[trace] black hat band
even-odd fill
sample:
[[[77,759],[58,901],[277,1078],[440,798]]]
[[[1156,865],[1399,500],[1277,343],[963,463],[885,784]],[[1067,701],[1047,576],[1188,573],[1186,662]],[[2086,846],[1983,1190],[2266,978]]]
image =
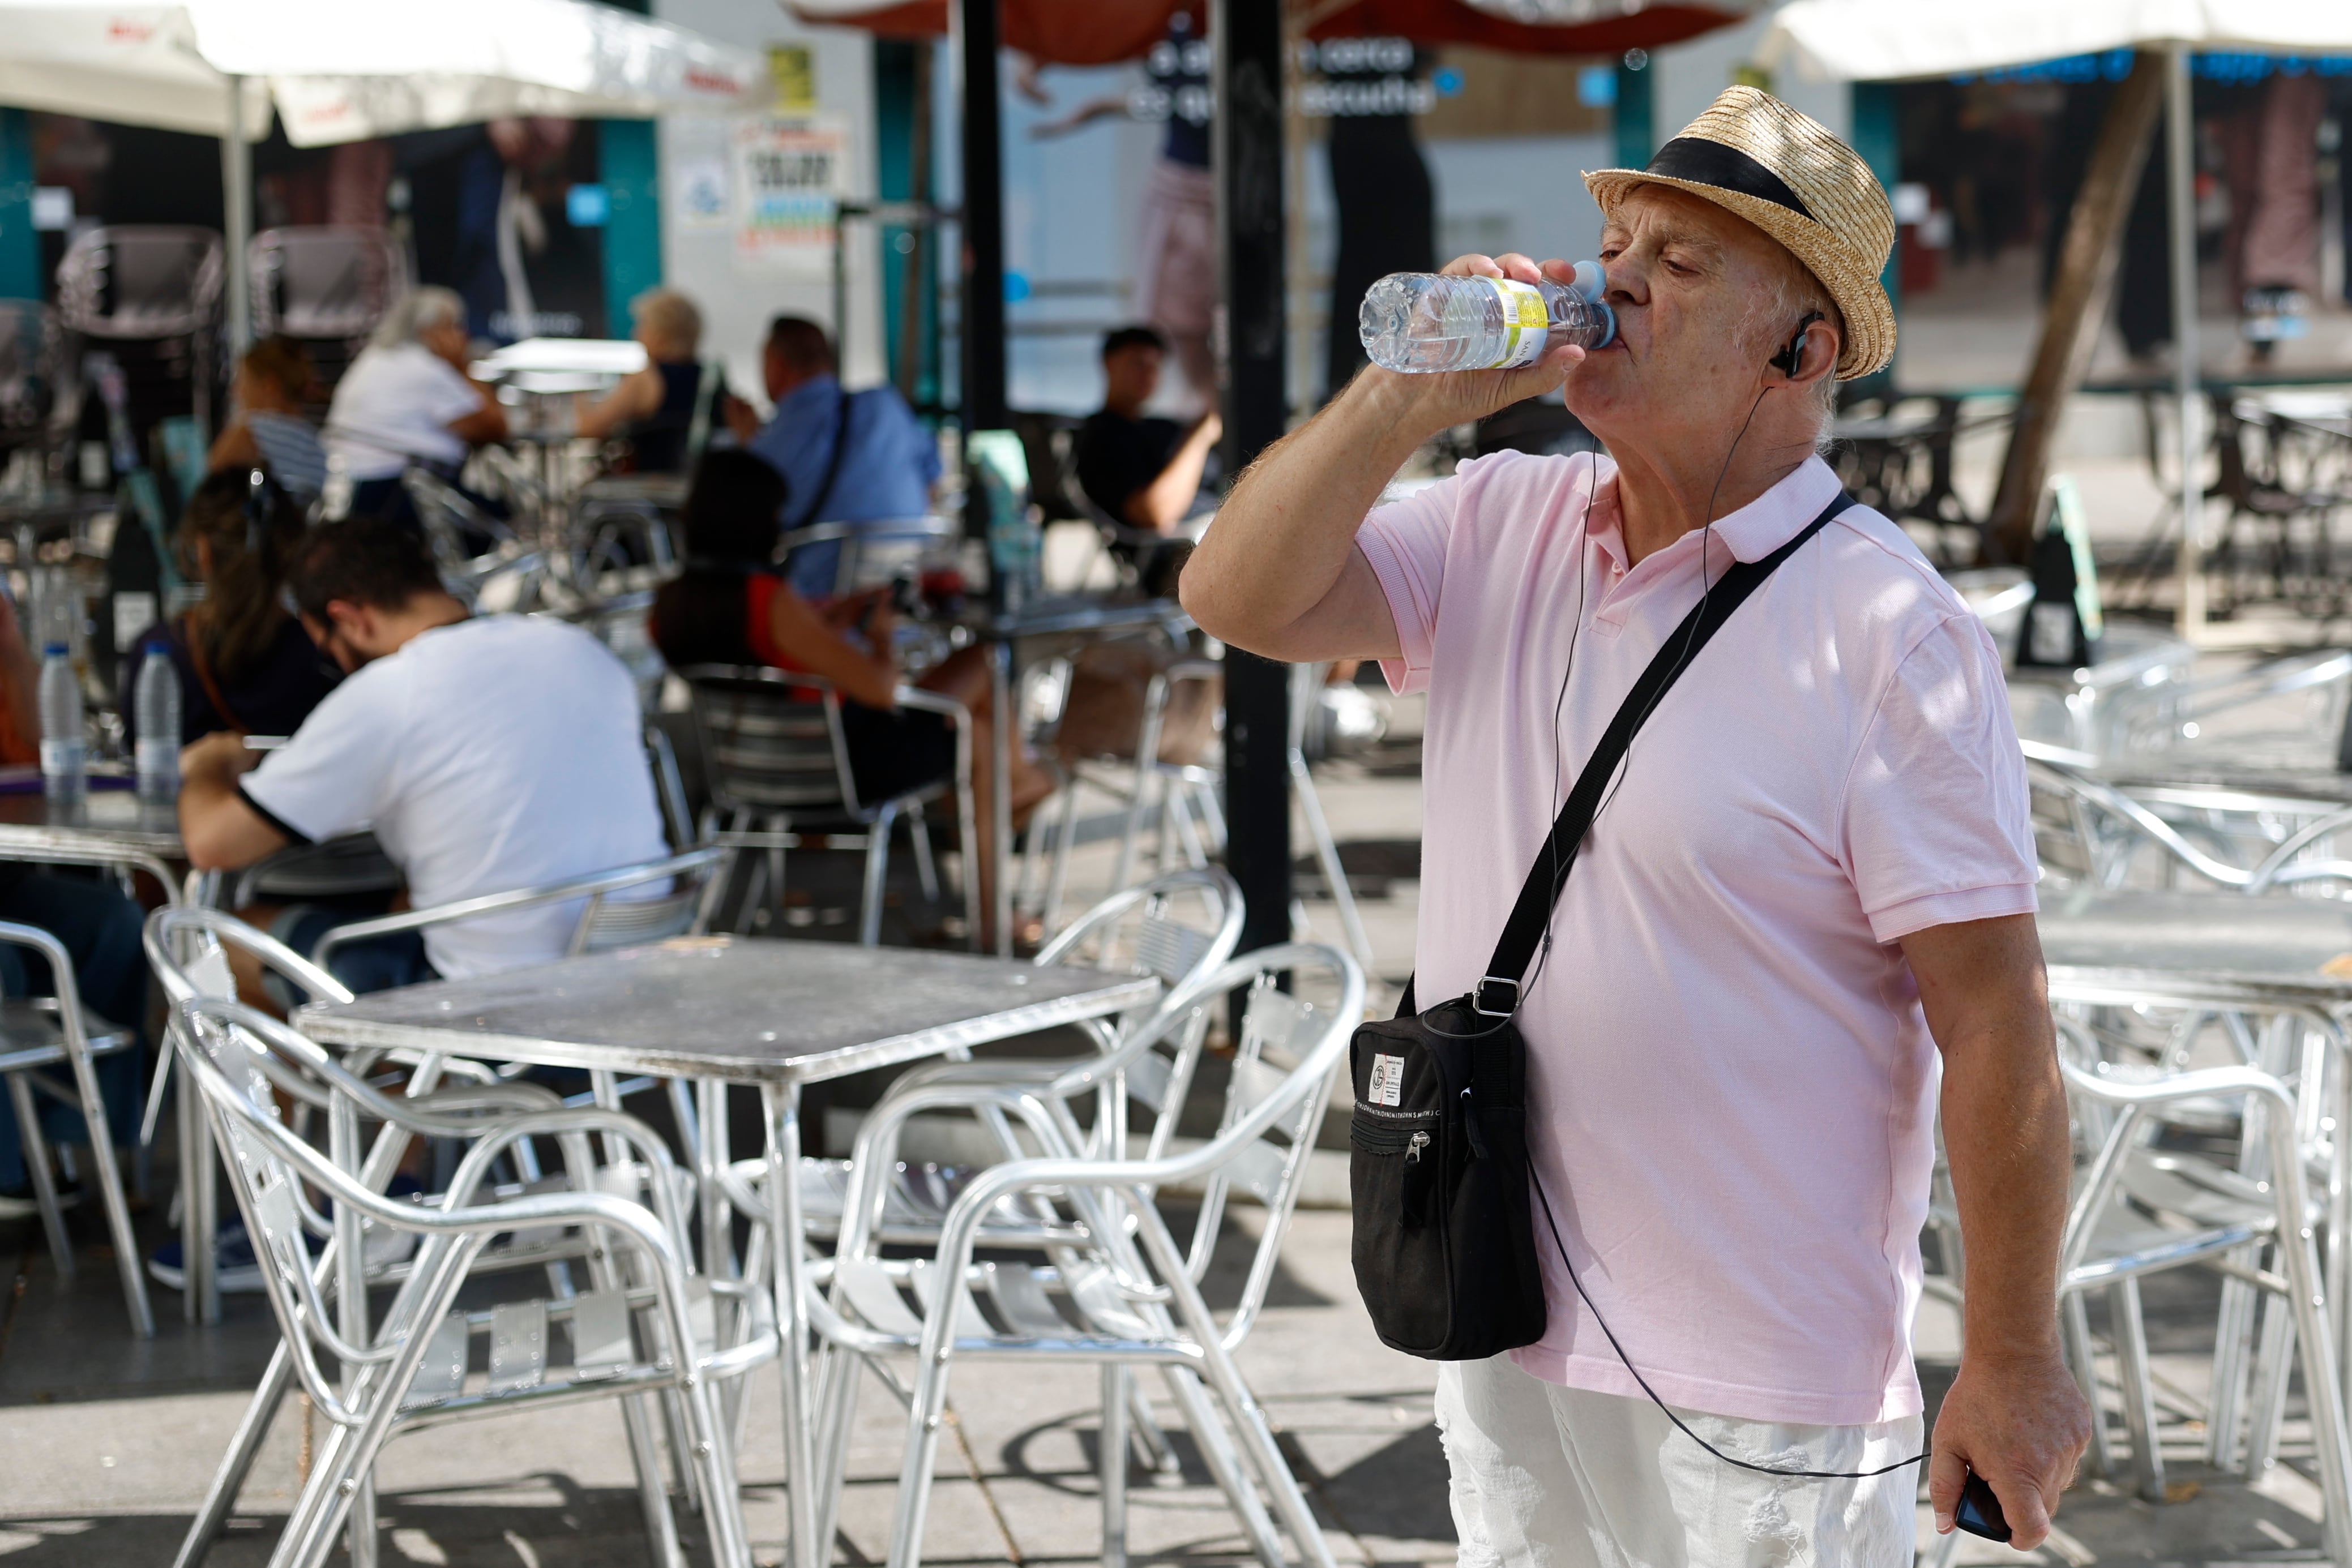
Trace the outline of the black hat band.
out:
[[[1684,136],[1667,141],[1645,167],[1645,172],[1726,189],[1777,204],[1811,221],[1813,215],[1791,188],[1769,168],[1740,150],[1709,139]]]

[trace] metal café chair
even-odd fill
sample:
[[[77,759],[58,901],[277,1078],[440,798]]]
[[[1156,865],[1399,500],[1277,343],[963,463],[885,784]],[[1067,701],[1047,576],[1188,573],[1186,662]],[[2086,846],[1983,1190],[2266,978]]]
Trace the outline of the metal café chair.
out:
[[[246,261],[254,329],[257,335],[281,334],[307,340],[348,341],[364,338],[376,327],[394,298],[406,290],[405,266],[401,253],[385,230],[359,225],[284,225],[257,232],[248,243]]]
[[[2207,887],[2255,896],[2309,889],[2352,877],[2352,862],[2335,852],[2337,836],[2352,832],[2352,808],[2327,801],[2302,801],[2214,787],[2167,786],[2143,792],[2110,783],[2092,770],[2087,755],[2023,741],[2039,853],[2044,867],[2065,880],[2111,889],[2125,886],[2135,874],[2153,874],[2161,885],[2175,885],[2184,875]]]
[[[54,300],[65,327],[78,334],[114,344],[113,355],[126,374],[133,413],[194,413],[199,424],[209,425],[216,325],[226,275],[222,237],[215,230],[184,225],[111,225],[89,230],[72,239],[57,267]]]
[[[836,546],[829,592],[839,595],[887,585],[902,575],[919,580],[926,570],[957,564],[962,538],[961,525],[951,519],[928,516],[848,523],[821,523],[786,532],[778,542],[775,559],[789,570],[795,555],[825,545]]]
[[[0,299],[0,453],[28,446],[46,447],[65,434],[55,426],[58,419],[70,417],[75,398],[68,385],[72,374],[57,311],[38,299]]]
[[[319,967],[331,970],[333,952],[352,943],[379,936],[415,932],[551,904],[579,903],[582,907],[567,948],[568,956],[608,950],[692,933],[705,916],[717,878],[730,852],[720,846],[702,846],[660,859],[539,886],[478,896],[336,925],[322,936],[312,956]],[[628,899],[614,895],[660,883],[668,884],[662,892]]]
[[[77,1271],[46,1140],[41,1133],[37,1092],[78,1108],[88,1129],[94,1173],[133,1332],[139,1338],[152,1338],[155,1328],[110,1127],[93,1066],[98,1058],[133,1048],[138,1040],[132,1028],[105,1020],[83,1007],[64,945],[38,927],[0,921],[0,943],[39,954],[53,976],[53,994],[46,998],[11,998],[0,1002],[0,1080],[5,1080],[20,1139],[20,1145],[52,1260],[61,1281],[70,1281]],[[70,1087],[58,1084],[48,1074],[63,1068]]]
[[[906,1094],[937,1082],[1031,1085],[1055,1100],[1093,1093],[1097,1115],[1083,1148],[1126,1150],[1133,1104],[1150,1119],[1145,1141],[1153,1155],[1165,1149],[1199,1061],[1208,1022],[1204,981],[1228,959],[1239,939],[1244,904],[1238,887],[1221,868],[1177,873],[1110,896],[1048,941],[1033,960],[1039,967],[1069,964],[1155,977],[1165,988],[1152,1011],[1126,1029],[1102,1019],[1078,1026],[1094,1037],[1097,1053],[1072,1059],[959,1059],[919,1068],[898,1079],[882,1099],[879,1116]],[[889,1245],[934,1245],[950,1207],[986,1164],[920,1162],[896,1161],[879,1235]],[[804,1221],[812,1237],[837,1237],[855,1166],[853,1160],[803,1156],[801,1180]],[[992,1159],[1018,1158],[1028,1153],[1003,1120],[983,1116],[982,1144],[993,1144]],[[764,1179],[765,1161],[753,1159],[732,1167],[739,1192]],[[1185,1013],[1182,1028],[1160,1028],[1162,1014]],[[1026,1237],[1035,1227],[1015,1218],[1011,1223]],[[1189,904],[1199,911],[1192,921],[1179,914]],[[707,1216],[706,1231],[719,1233]]]
[[[71,1279],[75,1266],[34,1097],[36,1093],[77,1106],[89,1133],[91,1158],[134,1333],[152,1338],[154,1322],[109,1123],[91,1064],[97,1058],[131,1048],[137,1041],[133,1025],[108,1021],[82,1007],[68,958],[56,938],[36,927],[0,923],[0,942],[38,952],[48,964],[56,988],[49,998],[9,998],[0,1004],[0,1077],[5,1080],[47,1242],[61,1279]],[[129,892],[132,873],[144,872],[156,881],[168,904],[179,901],[179,883],[160,858],[135,850],[102,848],[37,827],[0,829],[0,861],[87,867],[112,873]],[[153,1137],[152,1110],[139,1134],[142,1148]],[[70,1087],[58,1084],[49,1073],[63,1067]]]
[[[691,1471],[716,1564],[749,1565],[729,1430],[715,1385],[740,1375],[776,1353],[772,1324],[733,1344],[718,1343],[698,1316],[684,1231],[666,1179],[655,1181],[653,1209],[606,1192],[583,1190],[482,1202],[480,1190],[496,1158],[521,1139],[551,1134],[585,1165],[593,1132],[666,1174],[669,1155],[648,1128],[615,1113],[581,1111],[477,1118],[425,1111],[379,1093],[290,1027],[236,1003],[196,998],[181,1004],[172,1034],[226,1153],[236,1199],[265,1260],[264,1279],[292,1375],[329,1427],[272,1561],[306,1566],[325,1562],[335,1534],[356,1511],[353,1557],[373,1557],[371,1471],[384,1444],[397,1433],[540,1403],[622,1397],[656,1560],[681,1563],[666,1480],[642,1396],[674,1391],[687,1427],[679,1467]],[[590,1292],[465,1311],[456,1301],[491,1238],[520,1228],[572,1227],[595,1237]],[[362,1174],[384,1178],[411,1135],[470,1137],[472,1143],[443,1202],[425,1207],[385,1198]],[[415,1264],[379,1321],[372,1324],[360,1262],[362,1221],[420,1237]],[[306,1100],[327,1113],[331,1153],[320,1154],[279,1120],[272,1090]],[[571,1374],[551,1377],[551,1325],[569,1327]],[[383,1124],[375,1159],[360,1153],[362,1116]],[[488,1375],[477,1383],[471,1370],[476,1338],[487,1340]],[[314,1189],[332,1207],[328,1218],[309,1197]],[[341,1379],[326,1376],[324,1357],[341,1364]],[[314,1259],[308,1237],[329,1243]]]
[[[915,787],[887,800],[864,800],[858,791],[842,725],[841,698],[830,683],[814,676],[761,667],[699,664],[677,672],[688,685],[711,802],[704,821],[703,842],[766,852],[752,862],[738,927],[746,929],[767,888],[782,908],[785,852],[815,837],[861,841],[865,855],[858,938],[866,946],[877,945],[892,831],[901,816],[908,821],[924,894],[936,900],[940,884],[923,807],[945,794],[953,795],[964,868],[962,882],[970,943],[978,946],[980,926],[976,807],[972,791],[973,740],[970,713],[951,698],[904,685],[894,695],[902,707],[939,714],[954,726],[956,759],[951,778]]]
[[[1238,887],[1222,869],[1181,872],[1112,895],[1050,940],[1033,961],[1040,967],[1061,964],[1155,976],[1165,988],[1152,1011],[1124,1028],[1098,1019],[1077,1026],[1094,1038],[1098,1053],[1072,1059],[971,1059],[968,1051],[900,1077],[871,1114],[904,1130],[892,1109],[904,1095],[943,1082],[1003,1088],[1026,1084],[1049,1098],[1097,1097],[1096,1121],[1083,1145],[1089,1152],[1128,1152],[1136,1106],[1150,1122],[1144,1145],[1154,1155],[1164,1151],[1182,1110],[1203,1047],[1211,1002],[1204,982],[1228,959],[1239,937],[1244,905]],[[990,1164],[1034,1153],[992,1103],[978,1105],[975,1146],[986,1155],[948,1163],[893,1158],[877,1237],[887,1246],[935,1247],[954,1201]],[[703,1228],[708,1268],[723,1273],[730,1260],[707,1249],[730,1235],[730,1208],[765,1215],[765,1160],[730,1161],[725,1143],[724,1085],[709,1082],[701,1088]],[[856,1161],[804,1155],[799,1169],[804,1225],[812,1239],[838,1239]],[[983,1245],[1033,1246],[1050,1234],[1036,1214],[1007,1203],[983,1221]],[[1132,1412],[1134,1443],[1148,1468],[1172,1474],[1178,1458],[1139,1399]],[[1195,919],[1180,917],[1186,905],[1198,906]]]
[[[402,483],[414,507],[446,589],[470,607],[484,606],[487,600],[496,600],[498,609],[527,609],[544,572],[543,556],[528,549],[507,522],[479,507],[451,482],[421,466],[412,465],[402,474]]]
[[[1233,1357],[1263,1306],[1337,1068],[1363,1007],[1363,975],[1345,954],[1328,947],[1286,944],[1227,962],[1202,983],[1202,996],[1248,991],[1219,1132],[1196,1148],[1142,1158],[1088,1153],[1066,1104],[1023,1088],[937,1082],[908,1096],[862,1131],[847,1222],[832,1269],[832,1298],[813,1303],[813,1320],[831,1347],[819,1392],[826,1460],[821,1524],[831,1527],[860,1362],[910,1362],[910,1416],[889,1553],[891,1568],[918,1564],[949,1379],[956,1361],[974,1358],[1097,1364],[1102,1374],[1101,1491],[1106,1563],[1124,1563],[1129,1373],[1156,1365],[1263,1562],[1275,1568],[1287,1562],[1274,1519],[1294,1538],[1298,1561],[1328,1566],[1330,1552]],[[877,1233],[891,1148],[903,1120],[929,1106],[982,1103],[1018,1120],[1045,1153],[990,1168],[956,1199],[930,1259],[888,1258]],[[1266,1211],[1237,1307],[1221,1323],[1199,1292],[1234,1187],[1255,1195]],[[1010,1198],[1053,1217],[1041,1263],[972,1259],[991,1218]],[[1160,1207],[1160,1195],[1181,1183],[1200,1192],[1187,1242]],[[1286,977],[1322,999],[1311,1002],[1281,988]],[[1162,1011],[1159,1028],[1182,1029],[1181,1011]]]
[[[2277,1299],[2265,1322],[2252,1410],[2241,1413],[2245,1393],[2235,1372],[2217,1385],[2207,1427],[2214,1446],[2234,1448],[2241,1422],[2252,1421],[2256,1462],[2284,1403],[2289,1332],[2302,1356],[2327,1557],[2352,1561],[2352,1443],[2346,1432],[2335,1316],[2318,1259],[2297,1095],[2280,1077],[2252,1065],[2209,1067],[2149,1078],[2120,1071],[2118,1063],[2083,1060],[2080,1028],[2061,1018],[2074,1048],[2060,1061],[2087,1155],[2062,1242],[2062,1320],[2072,1359],[2097,1410],[2083,1293],[2097,1288],[2108,1291],[2138,1490],[2145,1498],[2162,1499],[2164,1473],[2137,1294],[2137,1281],[2160,1270],[2200,1263]],[[2225,1102],[2242,1103],[2243,1152],[2239,1171],[2179,1153],[2158,1153],[2147,1137],[2150,1123],[2173,1110]],[[2220,1352],[2234,1352],[2251,1320],[2225,1310]],[[2259,1268],[2247,1259],[2267,1243],[2273,1266]]]
[[[312,958],[320,968],[331,970],[334,952],[353,943],[384,936],[411,933],[551,904],[578,903],[582,905],[567,947],[567,956],[603,952],[703,932],[735,852],[724,845],[704,845],[657,860],[538,887],[494,894],[351,923],[331,928],[316,945]],[[631,1096],[658,1088],[667,1092],[684,1135],[690,1143],[697,1135],[692,1109],[682,1081],[646,1078],[618,1079],[607,1071],[591,1072],[591,1088],[582,1103],[593,1103],[615,1110]],[[614,895],[667,883],[663,891],[634,898]]]
[[[410,1121],[385,1124],[359,1175],[377,1190],[392,1176],[410,1133],[429,1133],[444,1142],[479,1139],[486,1126],[452,1122],[451,1115],[523,1114],[549,1134],[572,1126],[556,1094],[533,1083],[505,1082],[488,1064],[446,1056],[350,1050],[338,1057],[347,1072],[364,1080],[394,1064],[408,1075],[400,1103]],[[351,1002],[351,991],[289,946],[213,907],[174,907],[148,916],[147,956],[173,1007],[198,997],[223,1002],[234,996],[227,952],[238,950],[315,998]],[[294,1374],[280,1343],[178,1555],[182,1568],[195,1563],[219,1532]],[[515,1179],[493,1188],[499,1199],[579,1188],[632,1197],[657,1184],[655,1164],[587,1164],[578,1144],[558,1139],[565,1171],[543,1176],[530,1137],[509,1142],[498,1158]],[[472,1274],[542,1266],[555,1299],[576,1294],[569,1266],[596,1252],[584,1232],[541,1225],[503,1234],[477,1254]],[[388,1230],[362,1216],[358,1254],[365,1287],[398,1286],[416,1270],[416,1233]],[[712,1292],[737,1303],[739,1333],[770,1333],[762,1303],[721,1282]],[[292,1132],[308,1136],[318,1095],[289,1095]],[[666,1406],[672,1456],[687,1453],[685,1417],[671,1398]],[[649,1456],[649,1415],[624,1412],[633,1442]],[[212,1188],[206,1184],[198,1207],[205,1234],[212,1234]],[[703,1281],[688,1279],[698,1322],[703,1315]],[[608,1123],[603,1106],[578,1125],[593,1132]],[[672,1192],[677,1214],[690,1209],[689,1193]],[[670,1173],[662,1192],[687,1186],[687,1177]],[[419,1194],[411,1204],[440,1204],[445,1194]]]

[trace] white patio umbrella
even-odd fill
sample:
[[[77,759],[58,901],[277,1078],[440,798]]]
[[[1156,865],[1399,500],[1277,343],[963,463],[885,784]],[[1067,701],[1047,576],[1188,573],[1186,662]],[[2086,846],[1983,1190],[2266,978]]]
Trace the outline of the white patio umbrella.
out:
[[[585,0],[189,0],[122,4],[101,0],[0,0],[0,103],[223,137],[232,342],[241,344],[249,331],[241,264],[250,224],[250,168],[245,144],[267,132],[273,102],[294,145],[310,147],[515,115],[636,118],[673,111],[721,112],[757,105],[766,68],[755,53]]]
[[[1759,47],[1758,59],[1771,69],[1789,65],[1813,79],[1885,80],[1980,72],[2119,48],[2162,48],[2167,54],[2168,177],[2179,428],[2182,459],[2178,493],[2182,519],[2180,632],[2193,640],[2201,637],[2205,618],[2201,479],[2189,455],[2201,450],[2190,98],[2188,60],[2194,51],[2221,50],[2289,55],[2352,52],[2352,0],[1794,0],[1780,9]]]

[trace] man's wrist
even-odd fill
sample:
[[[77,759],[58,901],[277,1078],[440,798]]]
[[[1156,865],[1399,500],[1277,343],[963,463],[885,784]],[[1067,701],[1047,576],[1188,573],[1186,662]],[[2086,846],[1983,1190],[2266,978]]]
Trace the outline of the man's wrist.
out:
[[[1989,1325],[1967,1322],[1964,1317],[1963,1362],[1987,1372],[1998,1372],[2010,1367],[2032,1368],[2064,1359],[2054,1320],[2048,1326],[2011,1324]]]

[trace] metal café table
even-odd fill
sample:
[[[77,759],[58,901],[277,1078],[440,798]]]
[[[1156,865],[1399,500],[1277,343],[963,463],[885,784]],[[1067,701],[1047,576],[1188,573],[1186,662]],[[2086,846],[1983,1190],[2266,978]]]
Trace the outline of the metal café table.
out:
[[[2352,902],[2283,896],[2252,897],[2212,892],[2104,891],[2079,888],[2043,893],[2038,922],[2044,961],[2054,981],[2139,977],[2157,984],[2206,980],[2262,987],[2281,996],[2334,1009],[2352,1008]]]
[[[1002,611],[983,610],[962,622],[977,639],[989,644],[993,722],[991,756],[994,857],[993,918],[996,953],[1008,956],[1013,950],[1011,869],[1013,861],[1011,798],[1011,749],[1017,727],[1013,698],[1016,650],[1020,644],[1055,640],[1083,640],[1107,633],[1158,628],[1173,635],[1189,629],[1192,623],[1180,604],[1171,599],[1112,600],[1092,595],[1072,594],[1034,597]]]
[[[29,852],[43,849],[89,849],[127,852],[131,858],[157,862],[184,859],[175,803],[142,800],[135,790],[91,789],[79,802],[53,802],[38,792],[0,792],[0,852],[12,846]],[[142,867],[154,872],[170,890],[175,880],[158,863]]]
[[[2038,921],[2043,954],[2054,991],[2080,1001],[2126,1002],[2137,993],[2166,995],[2189,1004],[2207,998],[2224,1009],[2251,988],[2275,1004],[2307,1007],[2352,1025],[2352,902],[2281,896],[2250,897],[2231,894],[2072,889],[2044,894]],[[2340,1344],[2352,1338],[2352,1268],[2345,1254],[2352,1223],[2352,1176],[2340,1131],[2327,1186],[2327,1310]],[[2346,1112],[2346,1086],[2332,1090],[2339,1127]],[[2343,1369],[2347,1388],[2352,1388],[2352,1368]]]
[[[820,1568],[825,1555],[815,1537],[815,1466],[800,1183],[802,1085],[1134,1009],[1157,997],[1155,979],[958,954],[812,942],[692,936],[473,979],[440,981],[300,1009],[297,1023],[315,1039],[337,1045],[437,1052],[480,1059],[755,1085],[761,1094],[766,1129],[767,1186],[775,1256],[792,1568]]]

